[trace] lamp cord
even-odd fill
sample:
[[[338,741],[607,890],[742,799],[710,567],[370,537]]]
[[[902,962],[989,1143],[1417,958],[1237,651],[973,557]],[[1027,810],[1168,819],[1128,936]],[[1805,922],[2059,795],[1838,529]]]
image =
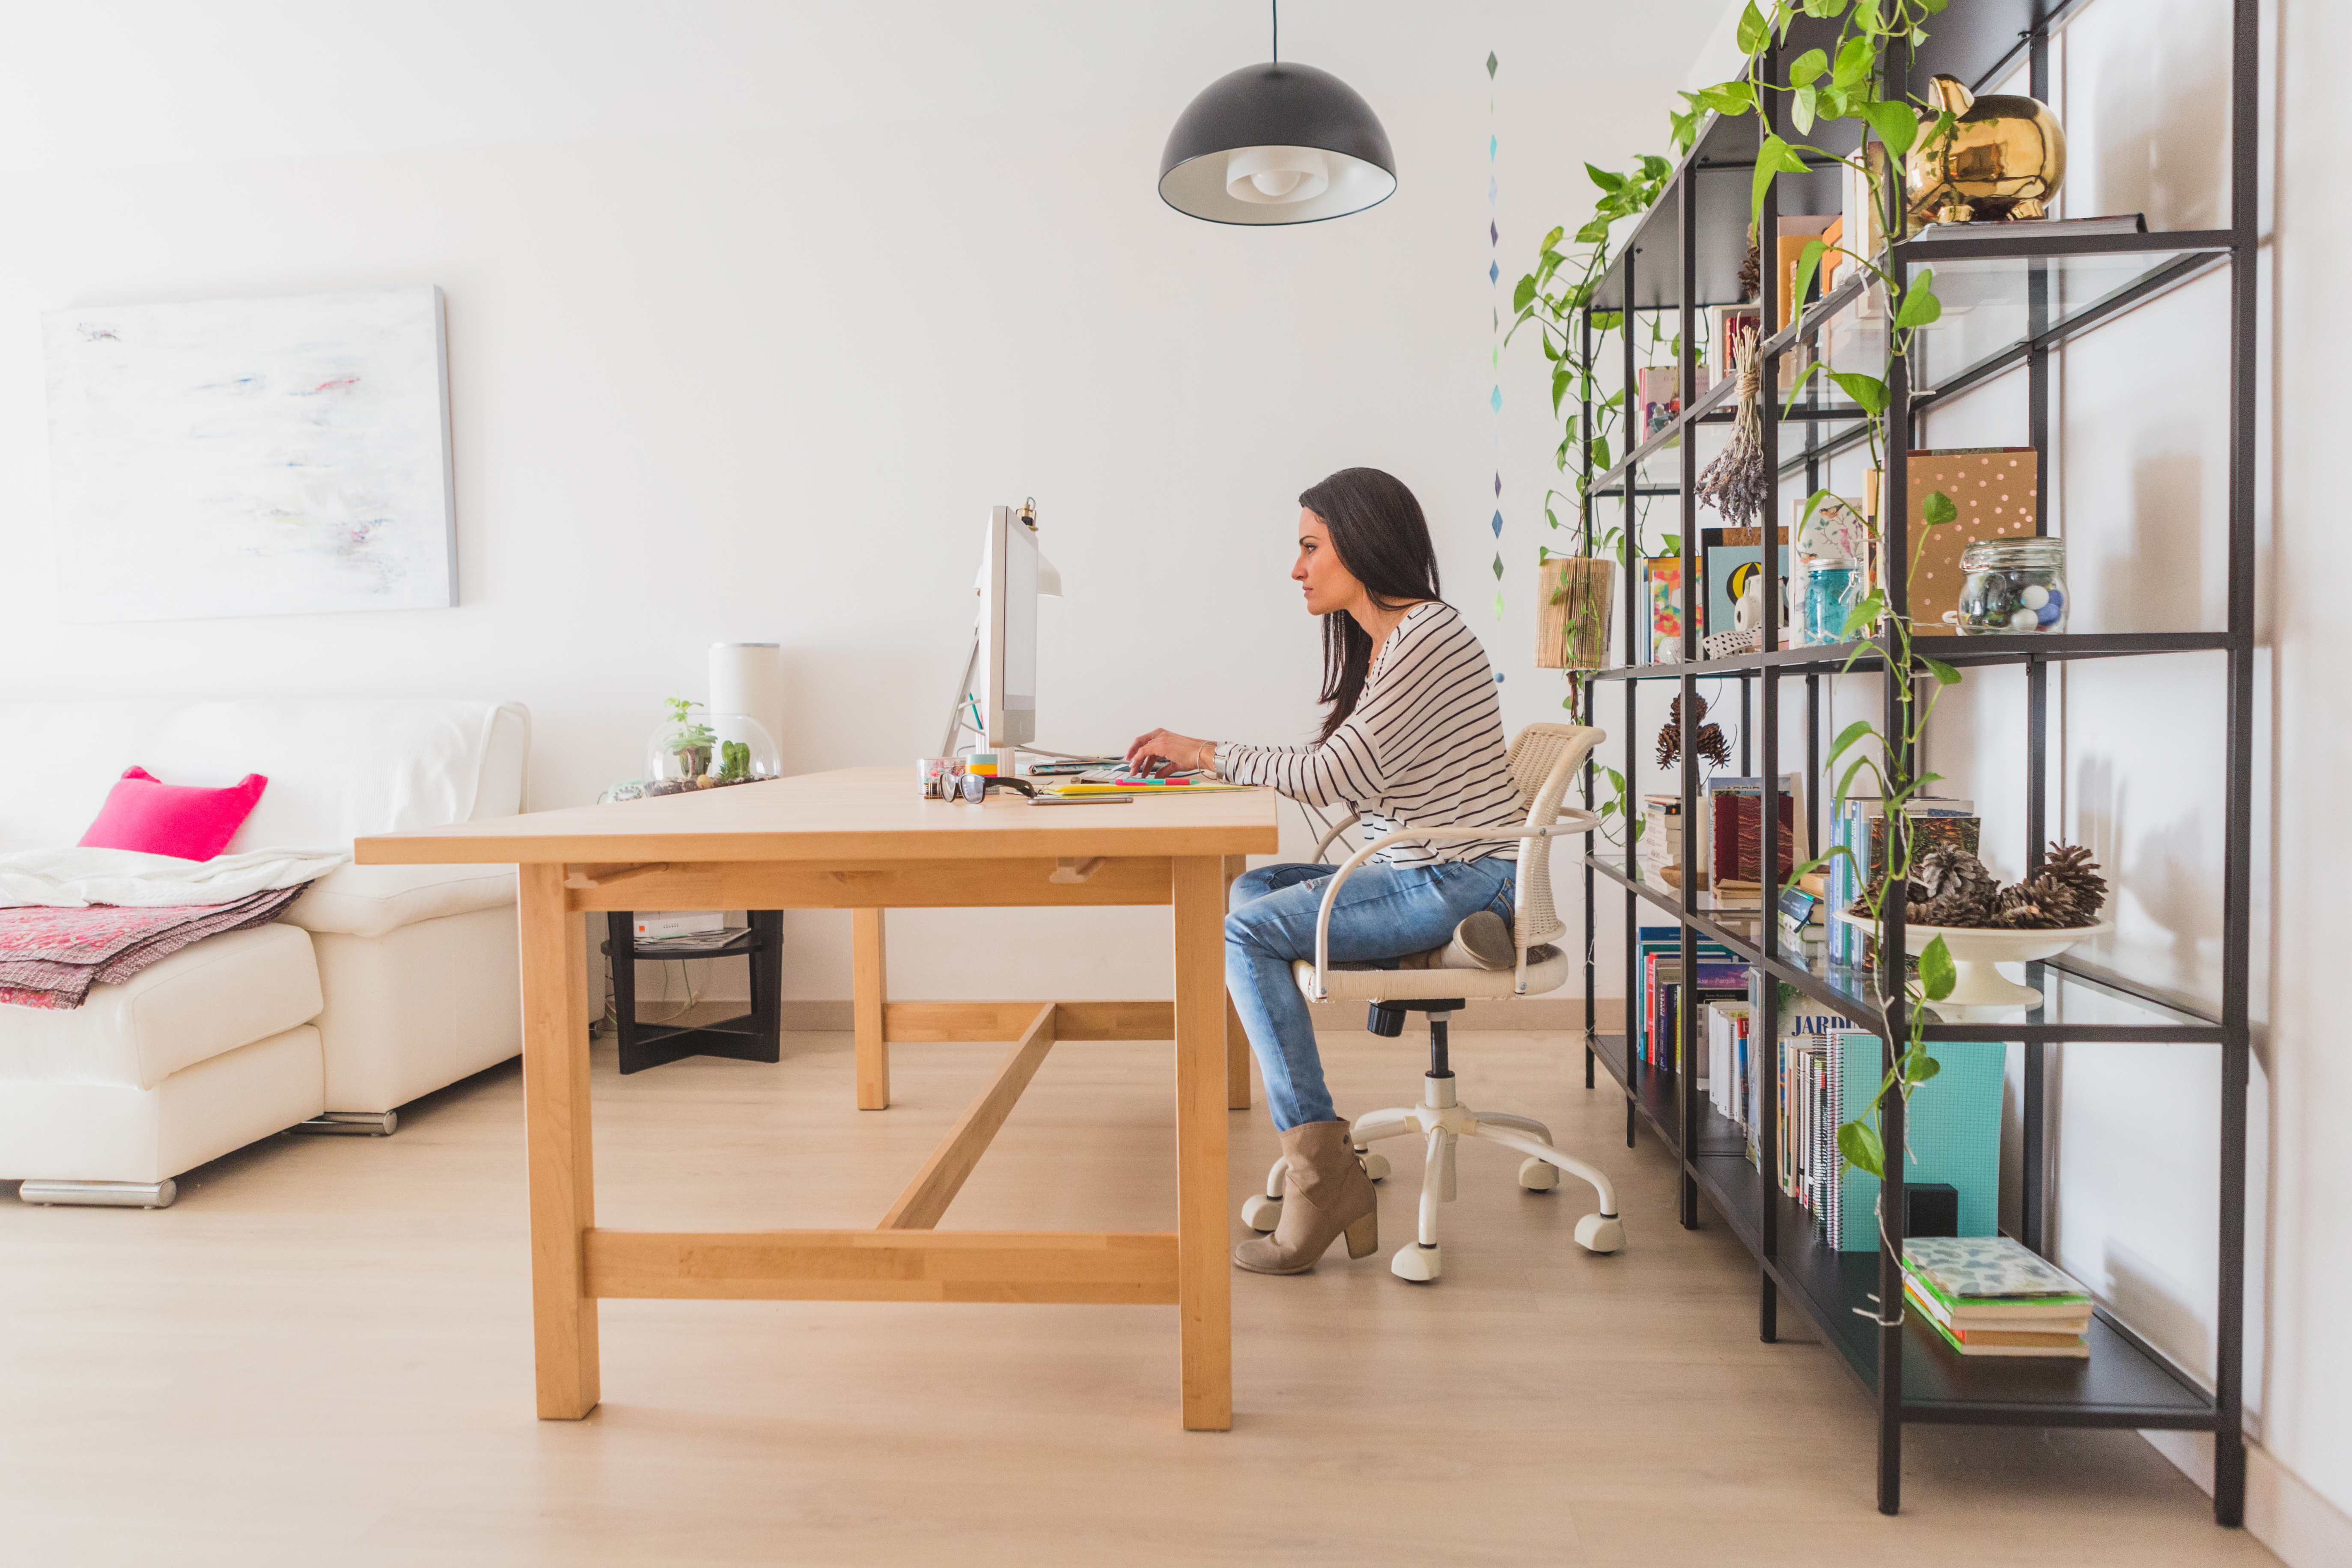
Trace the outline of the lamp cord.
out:
[[[1270,0],[1270,7],[1272,12],[1273,56],[1273,63],[1279,63],[1279,26],[1278,0]]]

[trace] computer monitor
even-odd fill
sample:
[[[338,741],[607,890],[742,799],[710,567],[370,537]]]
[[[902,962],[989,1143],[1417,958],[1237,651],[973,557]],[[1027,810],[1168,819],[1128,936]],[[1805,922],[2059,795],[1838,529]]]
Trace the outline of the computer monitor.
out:
[[[980,700],[985,744],[992,750],[1034,742],[1037,680],[1037,603],[1041,565],[1033,513],[1028,508],[992,507],[984,551],[975,694]]]

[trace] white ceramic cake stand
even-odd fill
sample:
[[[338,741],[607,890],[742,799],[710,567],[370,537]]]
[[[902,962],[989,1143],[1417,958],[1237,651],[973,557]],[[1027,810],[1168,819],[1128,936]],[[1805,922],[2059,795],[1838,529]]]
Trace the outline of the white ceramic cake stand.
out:
[[[1948,997],[1933,1005],[1937,1008],[2032,1008],[2044,1000],[2041,990],[2011,981],[1995,967],[1997,963],[2037,962],[2057,956],[2080,942],[2114,929],[2111,921],[2088,927],[2053,930],[2015,930],[1906,925],[1906,946],[1914,955],[1923,952],[1937,936],[1943,937],[1957,969],[1956,987]],[[1840,910],[1837,919],[1867,932],[1875,930],[1870,917]]]

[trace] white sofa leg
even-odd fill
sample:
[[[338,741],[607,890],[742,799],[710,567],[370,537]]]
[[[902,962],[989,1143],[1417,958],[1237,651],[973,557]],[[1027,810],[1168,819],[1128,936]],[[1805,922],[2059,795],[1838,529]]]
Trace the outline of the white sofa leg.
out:
[[[369,1136],[390,1136],[397,1130],[397,1110],[387,1110],[381,1112],[344,1112],[330,1111],[295,1125],[290,1131],[318,1134]]]
[[[157,1209],[172,1206],[177,1194],[175,1180],[169,1178],[152,1184],[120,1182],[27,1179],[21,1184],[18,1196],[23,1203],[39,1205],[116,1206]]]

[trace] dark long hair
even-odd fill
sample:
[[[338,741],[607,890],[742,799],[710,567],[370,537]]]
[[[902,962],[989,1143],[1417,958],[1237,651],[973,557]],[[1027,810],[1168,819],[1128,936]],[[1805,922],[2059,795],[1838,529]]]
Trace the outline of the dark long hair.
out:
[[[1423,510],[1408,488],[1391,475],[1372,468],[1353,468],[1338,471],[1301,493],[1297,501],[1324,522],[1341,565],[1364,586],[1374,605],[1383,609],[1441,597],[1438,564]],[[1319,738],[1326,740],[1349,717],[1360,698],[1374,650],[1372,639],[1349,613],[1341,611],[1324,616],[1324,684],[1318,700],[1328,705]]]

